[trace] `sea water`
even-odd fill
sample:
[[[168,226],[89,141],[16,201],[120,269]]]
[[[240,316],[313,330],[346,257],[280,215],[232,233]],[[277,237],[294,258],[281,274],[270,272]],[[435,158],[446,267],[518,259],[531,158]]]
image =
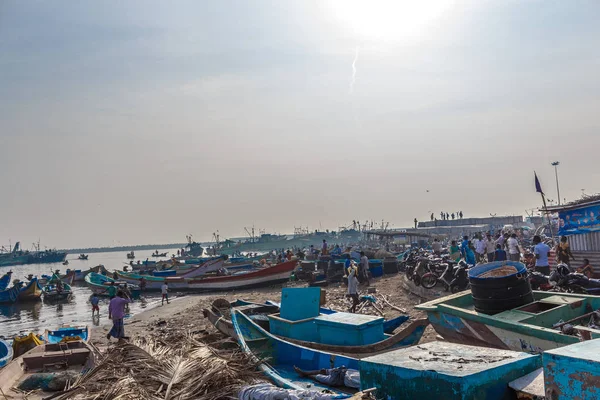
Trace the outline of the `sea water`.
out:
[[[84,325],[101,325],[109,323],[108,316],[108,297],[100,297],[100,319],[92,319],[91,308],[89,301],[92,292],[84,282],[77,282],[72,286],[73,295],[70,301],[53,304],[41,301],[11,304],[0,304],[0,337],[11,338],[18,334],[26,334],[30,332],[43,333],[45,329],[53,329],[63,324]],[[63,275],[68,269],[85,271],[100,264],[104,265],[109,271],[118,270],[122,271],[124,266],[130,262],[126,257],[126,252],[106,252],[104,253],[89,253],[89,260],[78,260],[78,254],[67,254],[68,266],[61,263],[47,264],[35,264],[5,267],[0,267],[0,277],[9,271],[13,271],[12,279],[18,279],[26,282],[29,274],[40,277],[44,274],[49,275],[58,268]],[[130,316],[160,304],[160,292],[143,293],[142,299],[135,299],[134,303],[130,304]],[[135,252],[136,260],[164,260],[165,258],[155,258],[151,256],[153,250]],[[167,252],[169,256],[178,250],[174,249],[158,249],[159,253]]]

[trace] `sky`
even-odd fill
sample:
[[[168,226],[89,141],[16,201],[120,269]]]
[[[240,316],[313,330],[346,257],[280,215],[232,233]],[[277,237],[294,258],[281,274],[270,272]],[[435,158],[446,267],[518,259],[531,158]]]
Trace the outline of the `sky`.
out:
[[[39,239],[47,247],[106,246],[145,243],[183,242],[187,233],[205,241],[218,231],[221,237],[244,236],[244,226],[287,234],[300,226],[312,229],[336,229],[357,220],[388,220],[393,227],[411,226],[413,219],[426,220],[431,212],[462,211],[467,216],[522,214],[542,203],[534,188],[533,171],[537,171],[548,198],[557,200],[552,162],[558,159],[561,197],[574,200],[583,194],[600,192],[600,169],[597,159],[600,119],[600,3],[596,1],[468,1],[434,0],[417,2],[384,0],[194,1],[35,1],[3,0],[0,4],[0,206],[0,245],[21,240],[26,248]]]

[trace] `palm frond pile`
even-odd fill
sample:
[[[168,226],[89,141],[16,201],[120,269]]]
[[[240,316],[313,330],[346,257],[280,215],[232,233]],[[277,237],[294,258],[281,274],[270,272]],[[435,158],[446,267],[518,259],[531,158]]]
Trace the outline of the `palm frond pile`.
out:
[[[78,380],[65,393],[55,398],[61,400],[71,399],[86,400],[90,399],[101,400],[133,399],[156,400],[184,400],[188,399],[207,400],[235,398],[238,391],[243,386],[262,381],[261,377],[256,368],[256,364],[237,348],[227,349],[218,349],[189,337],[170,345],[151,339],[140,340],[134,344],[126,343],[109,349],[96,364],[94,368]]]

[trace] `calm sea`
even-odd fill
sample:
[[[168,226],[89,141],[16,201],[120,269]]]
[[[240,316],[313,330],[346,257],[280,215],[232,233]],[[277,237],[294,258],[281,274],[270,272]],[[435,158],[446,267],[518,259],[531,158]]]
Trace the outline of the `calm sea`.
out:
[[[84,324],[88,325],[108,323],[108,299],[101,298],[100,311],[100,319],[91,320],[91,306],[88,302],[91,292],[82,281],[73,286],[74,295],[68,303],[54,304],[48,304],[42,301],[31,303],[19,303],[11,305],[0,305],[0,337],[10,338],[17,334],[33,332],[42,334],[45,329],[52,329],[62,324]],[[25,281],[28,274],[40,275],[49,274],[58,268],[64,274],[67,268],[78,270],[86,270],[101,263],[110,271],[117,269],[122,270],[127,263],[126,252],[109,252],[107,253],[89,253],[89,260],[77,260],[78,254],[70,254],[66,257],[70,264],[65,267],[62,263],[54,264],[43,264],[6,267],[0,267],[0,276],[11,270],[13,271],[13,279],[19,279]],[[145,294],[140,300],[136,300],[130,307],[131,315],[138,313],[144,309],[160,305],[160,294]],[[136,259],[144,260],[148,258],[158,260],[151,257],[152,250],[136,252]],[[178,250],[174,249],[157,249],[161,252],[168,252],[169,255]]]

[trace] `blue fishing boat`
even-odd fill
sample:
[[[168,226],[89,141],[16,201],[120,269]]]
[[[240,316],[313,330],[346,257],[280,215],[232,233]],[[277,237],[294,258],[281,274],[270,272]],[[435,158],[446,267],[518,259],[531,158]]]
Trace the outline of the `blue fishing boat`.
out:
[[[88,341],[89,331],[87,326],[80,327],[72,326],[64,326],[52,331],[46,330],[45,334],[46,342],[49,343],[54,343],[67,342],[71,341],[80,340],[86,342]]]
[[[13,356],[13,349],[11,345],[7,342],[3,340],[0,339],[0,368],[4,367],[7,364],[12,360]]]
[[[12,273],[12,271],[9,271],[0,278],[0,290],[4,290],[7,289],[11,281]]]
[[[17,302],[19,295],[20,291],[20,287],[18,286],[14,286],[13,284],[13,286],[7,289],[0,291],[0,303],[13,303]]]
[[[309,388],[319,390],[328,390],[338,395],[334,398],[341,399],[348,398],[357,391],[349,388],[333,388],[301,376],[295,371],[295,367],[306,371],[344,367],[355,370],[359,370],[359,361],[354,358],[319,351],[296,345],[271,335],[238,310],[232,309],[232,320],[238,339],[239,344],[243,351],[251,356],[254,361],[258,363],[261,371],[278,386],[288,389],[303,390]]]
[[[130,293],[132,297],[139,297],[141,293],[141,290],[139,286],[126,283],[121,281],[115,280],[107,276],[93,272],[89,272],[85,277],[85,281],[88,286],[92,291],[98,295],[108,296],[108,287],[114,282],[117,287],[122,289],[126,289]]]

